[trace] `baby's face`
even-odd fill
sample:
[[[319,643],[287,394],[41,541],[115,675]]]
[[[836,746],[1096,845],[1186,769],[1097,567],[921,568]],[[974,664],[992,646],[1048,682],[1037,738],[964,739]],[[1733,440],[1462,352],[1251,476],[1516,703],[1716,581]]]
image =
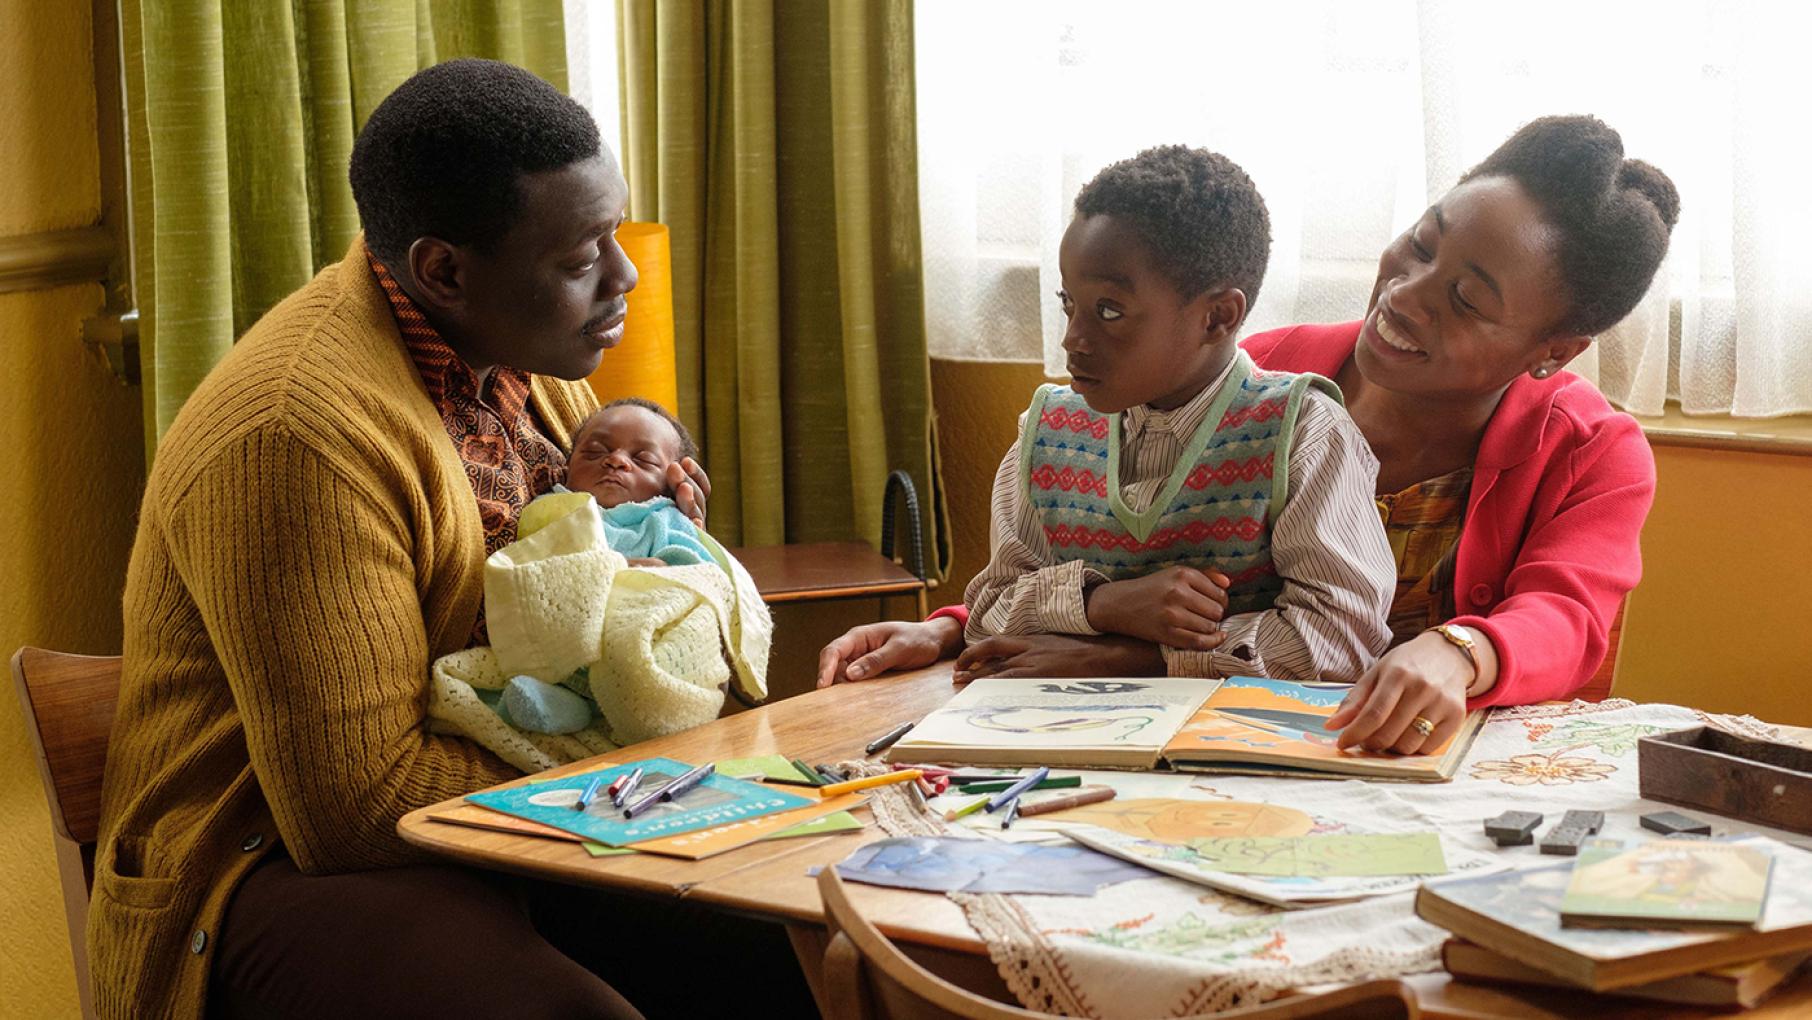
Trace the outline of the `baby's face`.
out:
[[[606,509],[624,503],[646,501],[668,492],[666,468],[678,459],[679,439],[667,421],[644,408],[628,405],[611,409],[595,417],[575,440],[573,455],[569,463],[567,486],[575,491],[588,492]]]

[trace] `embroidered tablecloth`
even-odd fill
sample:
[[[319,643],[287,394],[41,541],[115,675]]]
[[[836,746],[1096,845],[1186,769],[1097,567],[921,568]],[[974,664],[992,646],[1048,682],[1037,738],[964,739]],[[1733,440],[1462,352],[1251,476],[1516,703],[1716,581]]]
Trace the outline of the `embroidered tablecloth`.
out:
[[[1181,1016],[1249,1005],[1306,986],[1409,974],[1439,969],[1438,950],[1447,933],[1415,917],[1409,892],[1335,906],[1288,912],[1179,879],[1156,877],[1109,886],[1092,897],[953,893],[1011,989],[1027,1007],[1070,1016],[1100,1018]],[[1550,822],[1567,808],[1605,811],[1604,838],[1643,839],[1639,815],[1669,807],[1638,796],[1636,740],[1643,735],[1708,724],[1750,736],[1774,737],[1776,730],[1749,717],[1715,716],[1685,708],[1616,700],[1498,709],[1485,723],[1452,782],[1437,785],[1228,776],[1098,773],[1094,780],[1112,782],[1120,796],[1263,802],[1295,808],[1317,818],[1395,829],[1414,822],[1440,833],[1444,843],[1496,854],[1515,867],[1554,862],[1530,846],[1498,849],[1482,832],[1482,820],[1510,808],[1542,812]],[[897,786],[871,800],[881,827],[893,835],[981,833],[943,820],[936,800],[929,813]],[[1790,834],[1710,817],[1716,831],[1755,831],[1795,840]]]

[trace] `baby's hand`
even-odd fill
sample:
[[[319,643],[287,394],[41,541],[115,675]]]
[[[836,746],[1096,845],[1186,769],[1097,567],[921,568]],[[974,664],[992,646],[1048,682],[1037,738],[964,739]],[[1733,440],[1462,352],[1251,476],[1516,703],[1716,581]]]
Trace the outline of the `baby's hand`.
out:
[[[1228,578],[1217,570],[1204,570],[1178,566],[1141,577],[1098,585],[1086,594],[1085,610],[1090,626],[1104,633],[1117,633],[1180,649],[1206,651],[1217,647],[1224,638],[1219,626],[1226,608]]]
[[[666,562],[657,558],[645,557],[634,557],[627,560],[628,565],[632,567],[663,567],[668,565]]]

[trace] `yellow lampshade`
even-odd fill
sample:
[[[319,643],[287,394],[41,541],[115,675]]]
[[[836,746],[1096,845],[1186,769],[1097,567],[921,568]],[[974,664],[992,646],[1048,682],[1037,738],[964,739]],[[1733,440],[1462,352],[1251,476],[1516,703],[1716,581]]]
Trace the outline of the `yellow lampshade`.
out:
[[[653,400],[677,414],[677,385],[674,340],[674,321],[670,239],[667,227],[658,223],[624,222],[615,237],[639,273],[639,284],[627,297],[627,313],[623,338],[617,346],[604,352],[599,366],[588,381],[601,403],[633,395]]]

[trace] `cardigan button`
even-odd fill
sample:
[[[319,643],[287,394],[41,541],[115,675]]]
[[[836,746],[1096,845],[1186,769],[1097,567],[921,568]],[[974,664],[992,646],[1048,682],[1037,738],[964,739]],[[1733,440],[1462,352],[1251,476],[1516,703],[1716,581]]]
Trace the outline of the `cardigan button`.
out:
[[[241,846],[242,851],[249,852],[254,850],[262,844],[263,836],[259,833],[252,833],[243,840]]]
[[[1489,585],[1482,582],[1474,585],[1470,592],[1470,599],[1474,605],[1481,607],[1489,605],[1492,599],[1493,593]]]
[[[207,934],[204,930],[196,930],[190,944],[191,952],[196,955],[202,954],[206,947],[208,939]]]

